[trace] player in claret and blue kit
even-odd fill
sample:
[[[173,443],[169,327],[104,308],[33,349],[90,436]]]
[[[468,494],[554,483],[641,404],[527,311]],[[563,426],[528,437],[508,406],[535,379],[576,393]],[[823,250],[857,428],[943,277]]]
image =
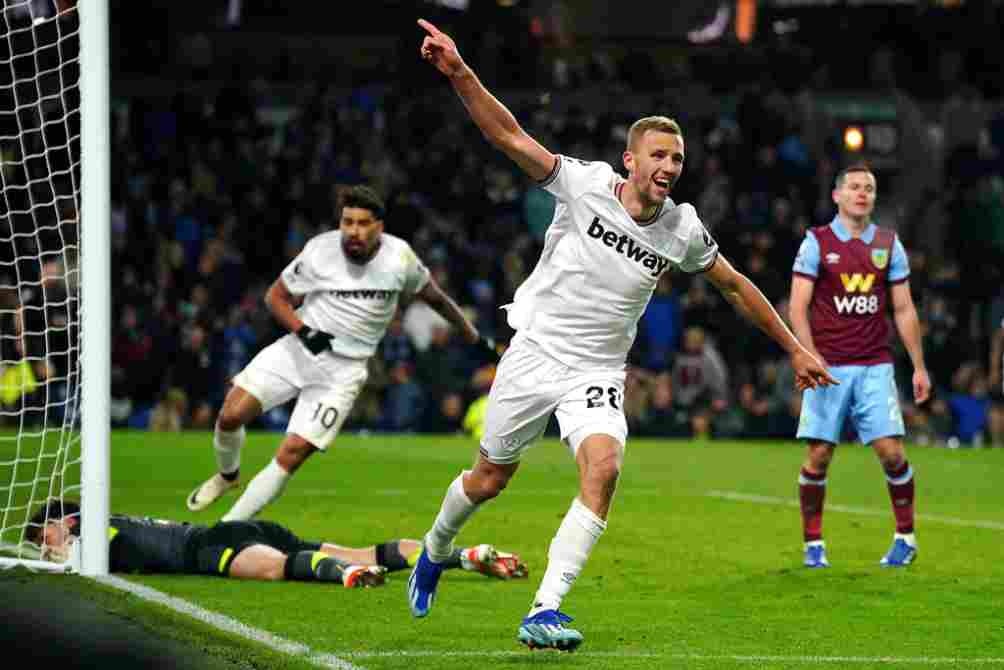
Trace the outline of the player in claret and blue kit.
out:
[[[808,442],[807,454],[798,479],[804,538],[804,565],[814,568],[829,566],[822,534],[822,520],[828,468],[847,419],[851,421],[861,442],[872,447],[884,469],[896,523],[892,547],[879,563],[896,568],[910,564],[918,553],[914,533],[914,476],[903,447],[904,426],[894,374],[887,315],[890,302],[893,318],[914,367],[912,382],[913,400],[919,404],[928,400],[931,384],[924,361],[920,328],[909,285],[909,263],[903,246],[893,231],[876,226],[871,220],[876,198],[876,178],[866,165],[854,165],[839,172],[832,195],[839,211],[831,223],[808,231],[794,263],[790,302],[792,328],[802,343],[828,366],[840,385],[805,390],[797,437]]]

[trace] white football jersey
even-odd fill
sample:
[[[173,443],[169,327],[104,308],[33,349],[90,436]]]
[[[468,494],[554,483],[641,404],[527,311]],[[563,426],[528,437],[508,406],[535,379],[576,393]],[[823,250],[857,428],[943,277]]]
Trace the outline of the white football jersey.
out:
[[[573,368],[596,367],[623,367],[640,319],[662,273],[673,268],[691,274],[710,269],[719,249],[690,204],[675,205],[669,198],[648,222],[635,222],[621,203],[618,195],[625,182],[608,163],[583,161],[559,155],[553,173],[540,185],[558,198],[553,220],[546,234],[543,251],[533,272],[518,289],[511,304],[506,306],[509,324],[559,361]]]
[[[429,280],[429,271],[406,241],[392,235],[382,233],[380,249],[366,264],[356,264],[346,257],[341,244],[341,231],[335,230],[318,235],[308,241],[301,252],[282,272],[282,280],[293,295],[304,296],[303,303],[296,311],[305,324],[335,336],[331,346],[336,353],[349,358],[367,358],[373,355],[395,312],[401,295],[409,297],[422,290]]]

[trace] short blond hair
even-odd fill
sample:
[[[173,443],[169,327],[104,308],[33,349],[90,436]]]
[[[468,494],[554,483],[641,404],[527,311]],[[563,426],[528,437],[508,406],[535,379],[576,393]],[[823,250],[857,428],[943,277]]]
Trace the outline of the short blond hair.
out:
[[[652,130],[668,133],[682,137],[682,131],[677,121],[668,117],[658,115],[640,118],[632,124],[627,135],[627,148],[631,149],[636,143],[647,131]]]

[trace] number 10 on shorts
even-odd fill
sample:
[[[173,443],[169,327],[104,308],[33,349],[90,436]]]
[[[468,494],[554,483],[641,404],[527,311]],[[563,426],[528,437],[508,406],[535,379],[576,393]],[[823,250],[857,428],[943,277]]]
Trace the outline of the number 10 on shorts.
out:
[[[332,406],[327,406],[319,402],[316,407],[311,420],[320,422],[324,428],[329,429],[335,426],[338,418],[338,409]]]

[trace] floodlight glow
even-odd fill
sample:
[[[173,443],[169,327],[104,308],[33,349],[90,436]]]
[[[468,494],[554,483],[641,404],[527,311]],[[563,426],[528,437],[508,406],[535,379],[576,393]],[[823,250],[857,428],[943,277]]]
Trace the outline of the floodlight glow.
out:
[[[846,149],[853,152],[860,151],[863,145],[864,137],[860,128],[853,126],[845,128],[844,135],[844,144]]]

